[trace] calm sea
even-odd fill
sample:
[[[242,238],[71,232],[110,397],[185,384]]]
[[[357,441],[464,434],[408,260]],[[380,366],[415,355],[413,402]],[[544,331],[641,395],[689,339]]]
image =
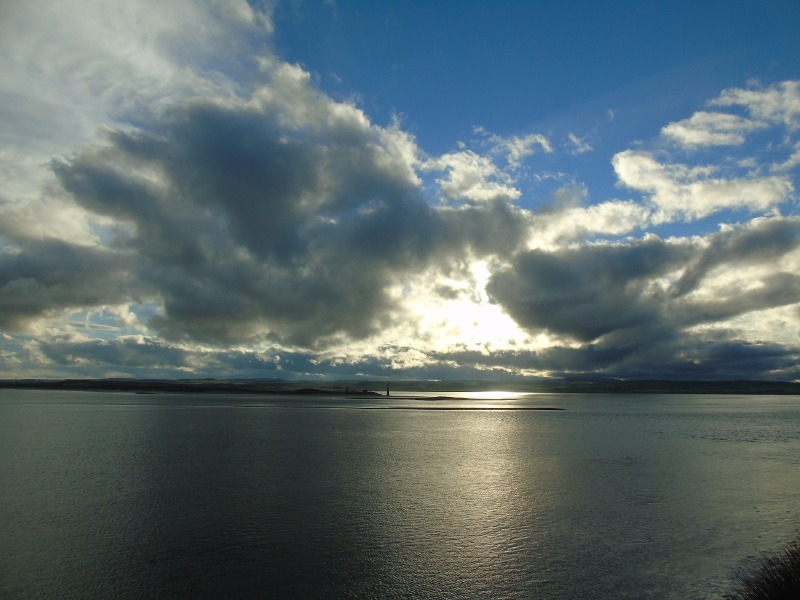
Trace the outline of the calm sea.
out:
[[[751,568],[754,556],[773,549],[800,532],[800,397],[653,395],[537,395],[503,399],[428,400],[158,395],[0,390],[0,596],[4,598],[554,598],[715,598],[721,595],[735,570]],[[505,410],[505,408],[556,407],[562,411]],[[485,410],[430,410],[440,408],[481,408]]]

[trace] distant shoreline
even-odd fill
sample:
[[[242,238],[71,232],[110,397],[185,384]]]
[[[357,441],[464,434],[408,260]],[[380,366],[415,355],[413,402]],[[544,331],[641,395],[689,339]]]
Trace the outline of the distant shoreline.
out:
[[[181,380],[96,379],[14,379],[0,381],[0,388],[19,389],[126,392],[139,393],[201,393],[288,395],[308,396],[312,395],[345,396],[357,398],[387,397],[386,393],[373,390],[387,389],[387,381],[324,381],[185,379]],[[764,381],[678,381],[668,380],[564,379],[560,380],[545,380],[501,382],[482,381],[454,382],[399,381],[388,383],[389,388],[402,389],[404,398],[412,397],[414,392],[441,392],[444,398],[450,392],[471,392],[503,389],[526,393],[706,394],[779,395],[800,395],[800,383]]]

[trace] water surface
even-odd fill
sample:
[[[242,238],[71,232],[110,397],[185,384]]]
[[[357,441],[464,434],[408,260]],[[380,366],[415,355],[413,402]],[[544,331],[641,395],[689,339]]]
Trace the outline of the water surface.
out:
[[[800,513],[800,397],[660,395],[545,395],[442,399],[128,394],[0,390],[0,597],[7,598],[334,598],[718,598],[735,568],[748,567],[748,557],[773,548],[797,533]],[[563,408],[558,411],[507,410],[503,408]],[[478,410],[429,410],[442,407]]]

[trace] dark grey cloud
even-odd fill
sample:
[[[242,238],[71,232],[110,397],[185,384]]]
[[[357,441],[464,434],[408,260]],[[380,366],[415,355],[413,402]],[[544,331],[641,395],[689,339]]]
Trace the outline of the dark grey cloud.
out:
[[[609,335],[620,336],[631,329],[641,336],[642,328],[665,333],[689,325],[728,318],[748,312],[800,302],[800,278],[794,273],[776,271],[774,263],[800,246],[800,218],[776,218],[730,228],[702,239],[662,240],[654,236],[625,243],[600,243],[550,251],[536,250],[520,253],[508,269],[493,276],[487,289],[496,301],[503,305],[519,324],[532,330],[541,329],[587,343]],[[756,268],[749,290],[734,288],[710,298],[695,299],[690,296],[717,268],[732,274],[747,266]],[[666,288],[658,279],[674,275],[676,283]]]
[[[765,374],[792,371],[777,346],[749,344],[733,339],[697,341],[687,327],[714,323],[754,311],[800,302],[800,275],[773,266],[800,246],[800,222],[795,218],[761,219],[702,238],[665,240],[654,237],[578,245],[552,250],[522,250],[532,217],[503,198],[435,207],[424,199],[407,157],[393,145],[403,145],[402,134],[374,127],[361,118],[337,119],[326,113],[333,106],[319,98],[307,108],[324,113],[321,118],[290,123],[281,106],[234,103],[195,102],[176,107],[146,128],[109,133],[106,144],[52,164],[59,182],[80,207],[116,223],[105,247],[25,239],[0,256],[1,325],[9,330],[58,310],[150,301],[164,308],[147,323],[161,339],[80,340],[65,338],[41,342],[41,352],[55,364],[77,368],[126,368],[141,373],[288,373],[299,376],[314,372],[340,376],[398,374],[439,377],[463,361],[462,376],[496,376],[522,371],[625,374],[637,376],[682,375],[723,374],[727,367],[750,361],[750,371]],[[493,352],[425,352],[430,364],[404,369],[376,357],[342,360],[322,360],[314,353],[336,343],[371,336],[402,316],[390,288],[424,272],[453,275],[477,258],[490,256],[509,260],[507,268],[493,274],[486,290],[521,326],[533,333],[545,331],[567,343],[537,352],[509,349]],[[693,294],[721,271],[735,272],[744,266],[753,271],[753,286],[711,296]],[[302,351],[271,354],[219,348],[262,341],[298,347]],[[177,343],[209,343],[216,350],[201,350]]]
[[[783,145],[733,160],[704,152],[685,164],[672,161],[664,144],[619,152],[612,162],[621,182],[644,201],[591,199],[565,162],[522,163],[536,143],[553,158],[560,150],[539,134],[501,137],[476,129],[482,154],[465,147],[438,157],[425,155],[399,126],[377,127],[351,103],[337,102],[314,88],[310,74],[270,53],[270,7],[231,1],[201,7],[184,0],[166,15],[151,1],[118,12],[73,10],[75,2],[51,3],[50,19],[19,2],[5,22],[9,83],[4,106],[11,144],[4,152],[5,187],[0,195],[0,372],[32,372],[19,365],[92,376],[114,371],[142,376],[304,374],[488,377],[518,372],[719,375],[737,368],[750,374],[796,373],[796,349],[757,341],[788,338],[757,311],[800,305],[798,218],[775,217],[683,239],[621,239],[624,235],[677,218],[695,219],[731,207],[762,213],[791,201],[797,158],[792,140],[797,84],[788,81],[765,89],[727,90],[712,105],[744,108],[761,121],[789,126]],[[696,113],[704,118],[680,121],[682,136],[737,131],[738,137],[760,128],[731,115]],[[483,266],[494,270],[487,292],[532,336],[547,331],[554,346],[538,351],[483,304]],[[549,187],[527,185],[537,179],[576,183],[555,193],[551,209],[544,198],[524,198],[539,214],[518,208],[511,199]],[[451,339],[459,324],[485,314],[499,324],[497,341],[478,323],[460,346]],[[447,307],[453,314],[424,320],[433,330],[404,322],[424,306]],[[790,308],[768,315],[782,324],[800,316]],[[448,328],[446,340],[436,339],[438,325]],[[476,259],[490,259],[473,271]]]
[[[334,379],[382,378],[509,380],[522,372],[547,371],[553,376],[575,377],[603,375],[633,379],[641,378],[702,379],[732,380],[745,378],[787,380],[800,378],[800,346],[789,347],[773,343],[756,343],[725,339],[719,335],[704,339],[687,336],[679,340],[674,338],[650,345],[649,351],[633,352],[602,342],[576,347],[556,346],[540,351],[505,349],[489,353],[469,350],[428,353],[428,363],[402,369],[377,356],[365,356],[358,360],[321,359],[313,353],[284,351],[258,352],[250,350],[212,349],[173,345],[154,338],[132,336],[106,340],[85,340],[63,337],[36,343],[37,352],[56,366],[55,372],[68,376],[96,377],[108,373],[149,378],[197,376],[301,379],[319,377]],[[414,350],[409,347],[397,347],[400,352]],[[33,354],[26,360],[35,361]]]
[[[58,365],[69,366],[90,365],[94,368],[111,366],[119,368],[130,369],[135,372],[143,368],[158,370],[172,370],[176,372],[180,369],[189,367],[191,355],[186,351],[149,338],[135,337],[119,338],[111,340],[77,340],[66,337],[59,337],[54,339],[41,341],[37,346],[44,355]]]
[[[41,240],[9,220],[1,229],[7,245],[0,255],[0,328],[20,331],[33,320],[63,311],[136,304],[159,307],[146,323],[151,337],[89,340],[67,337],[40,340],[40,352],[55,365],[159,371],[325,372],[342,374],[416,372],[434,374],[467,360],[469,374],[531,371],[644,373],[650,365],[661,365],[665,372],[722,371],[724,357],[739,365],[737,356],[749,356],[762,372],[787,370],[763,345],[743,344],[729,328],[726,338],[697,340],[696,326],[715,324],[756,311],[800,303],[800,276],[789,266],[775,267],[800,246],[799,218],[758,219],[703,237],[664,240],[654,236],[561,246],[555,249],[526,249],[535,216],[513,204],[508,193],[450,198],[448,204],[429,203],[417,174],[425,170],[413,140],[397,127],[377,128],[354,106],[335,102],[314,90],[303,70],[275,61],[264,67],[265,86],[244,97],[176,99],[162,112],[142,112],[135,126],[109,129],[103,143],[51,163],[58,184],[98,229],[96,238],[73,242]],[[374,356],[321,359],[321,354],[399,325],[407,314],[396,291],[424,275],[432,278],[429,292],[455,301],[463,291],[447,281],[474,278],[469,266],[480,258],[496,258],[486,293],[529,333],[548,332],[556,346],[538,352],[509,348],[493,352],[407,350],[426,358],[406,366],[380,356],[404,353],[401,349],[377,350]],[[260,344],[277,348],[273,354],[232,348]],[[747,286],[735,273],[747,268]]]
[[[696,288],[710,271],[716,267],[728,265],[734,265],[739,268],[750,265],[770,262],[797,248],[800,243],[800,226],[795,218],[756,221],[751,227],[738,228],[707,237],[708,245],[692,264],[688,266],[674,287],[673,294],[678,296],[686,294]]]
[[[420,376],[441,377],[444,372],[457,373],[464,378],[491,379],[509,378],[520,372],[545,372],[554,377],[583,377],[608,376],[629,379],[697,379],[720,380],[755,379],[766,380],[793,380],[800,377],[800,346],[789,347],[774,343],[756,343],[737,340],[727,340],[714,336],[705,339],[695,336],[685,336],[679,339],[675,337],[645,341],[626,347],[604,341],[573,347],[556,345],[539,351],[506,349],[494,352],[464,351],[431,354],[431,365],[420,370]],[[459,369],[445,367],[452,364],[465,365]]]
[[[78,309],[88,306],[129,302],[136,299],[141,288],[132,278],[132,268],[131,257],[104,248],[81,246],[57,240],[27,240],[23,249],[10,249],[0,252],[0,327],[9,330],[23,329],[29,320],[64,309]]]
[[[768,308],[790,305],[800,302],[800,275],[784,272],[766,274],[759,279],[759,286],[738,293],[703,301],[685,302],[675,312],[680,314],[680,319],[683,324],[712,323],[750,312]]]
[[[74,376],[97,377],[110,372],[120,376],[151,378],[204,376],[221,378],[230,377],[244,377],[261,378],[265,377],[300,378],[311,373],[321,372],[312,354],[293,352],[261,352],[250,350],[214,349],[172,344],[154,337],[142,336],[123,336],[111,339],[83,339],[63,335],[50,339],[39,340],[35,345],[37,353],[51,363],[48,368]],[[35,362],[34,357],[28,357],[28,361]]]
[[[132,253],[138,263],[137,277],[165,309],[149,323],[165,339],[230,344],[270,340],[312,348],[324,347],[326,340],[365,337],[385,326],[395,307],[389,288],[426,269],[453,269],[470,257],[512,252],[524,237],[527,217],[504,200],[441,209],[429,205],[421,195],[413,170],[402,153],[403,134],[373,127],[351,108],[351,118],[337,118],[330,103],[319,99],[307,108],[321,112],[323,118],[288,123],[284,107],[195,102],[169,111],[151,131],[113,132],[105,147],[91,150],[52,166],[61,184],[83,208],[129,225],[129,234],[116,240],[118,250]]]
[[[174,345],[154,337],[138,336],[125,336],[112,339],[80,339],[73,336],[62,335],[35,343],[36,353],[54,365],[57,372],[59,368],[73,376],[97,377],[109,372],[122,376],[150,378],[176,377],[255,378],[274,378],[297,379],[308,377],[353,377],[368,373],[379,377],[393,372],[372,358],[352,363],[319,359],[314,353],[287,351],[260,352],[251,350],[201,348],[196,346]],[[34,356],[28,356],[27,360],[35,362]]]
[[[552,251],[534,250],[522,253],[515,259],[510,269],[496,274],[492,277],[487,290],[521,326],[534,330],[540,329],[586,342],[616,331],[634,328],[653,323],[659,316],[664,299],[649,293],[648,284],[654,279],[678,269],[692,257],[693,249],[685,244],[671,244],[654,237],[625,244],[597,244]]]
[[[800,218],[773,218],[729,228],[702,239],[664,240],[654,237],[617,244],[593,244],[551,251],[537,250],[520,253],[508,270],[494,274],[487,288],[493,298],[505,308],[519,324],[533,332],[542,331],[571,342],[539,353],[509,354],[513,368],[541,369],[559,373],[582,372],[603,372],[653,377],[662,374],[685,377],[736,375],[736,371],[770,378],[791,368],[792,353],[776,344],[767,345],[737,340],[735,330],[728,329],[724,340],[689,328],[698,325],[713,325],[751,312],[800,303],[800,276],[775,266],[800,247]],[[691,294],[716,277],[714,293]],[[747,267],[747,280],[742,282],[739,273]]]

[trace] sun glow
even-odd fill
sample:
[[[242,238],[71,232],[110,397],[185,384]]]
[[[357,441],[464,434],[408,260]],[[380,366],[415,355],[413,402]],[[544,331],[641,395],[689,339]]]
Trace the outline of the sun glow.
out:
[[[486,286],[491,275],[489,267],[484,260],[470,266],[467,276],[459,279],[424,276],[414,283],[406,297],[408,309],[412,316],[411,321],[418,324],[420,334],[430,343],[442,347],[449,347],[456,344],[471,350],[487,351],[493,348],[506,347],[510,344],[522,344],[529,338],[499,305],[491,301],[486,292]]]
[[[392,390],[391,395],[396,398],[399,397],[412,397],[424,399],[431,398],[448,398],[470,400],[488,401],[493,400],[513,400],[518,399],[532,395],[532,392],[520,392],[504,390],[462,391],[442,391]]]
[[[466,398],[478,400],[495,400],[516,399],[528,395],[528,392],[518,392],[502,390],[490,390],[486,391],[463,392],[463,397]]]

